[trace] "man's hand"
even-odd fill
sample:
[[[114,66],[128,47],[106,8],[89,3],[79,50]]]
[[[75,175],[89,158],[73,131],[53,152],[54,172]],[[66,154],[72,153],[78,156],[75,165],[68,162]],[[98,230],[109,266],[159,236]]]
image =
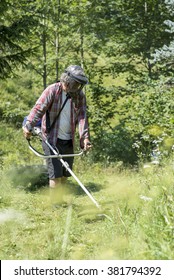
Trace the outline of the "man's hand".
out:
[[[88,151],[92,146],[89,140],[88,139],[84,139],[84,151]]]
[[[29,131],[28,130],[26,127],[27,126],[24,126],[22,127],[24,136],[26,139],[30,139],[30,138],[32,135],[33,134]]]

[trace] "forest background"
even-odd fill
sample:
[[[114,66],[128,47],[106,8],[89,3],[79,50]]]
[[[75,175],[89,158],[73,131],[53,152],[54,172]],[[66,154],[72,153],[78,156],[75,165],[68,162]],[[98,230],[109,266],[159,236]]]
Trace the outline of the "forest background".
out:
[[[174,54],[173,45],[173,1],[105,1],[65,1],[53,0],[48,3],[44,1],[1,1],[0,55],[1,101],[0,107],[1,129],[1,146],[0,150],[1,164],[4,164],[10,152],[11,161],[13,152],[15,157],[17,150],[24,155],[25,151],[24,145],[17,145],[20,141],[16,135],[20,128],[24,117],[29,111],[45,87],[59,79],[62,72],[69,64],[78,64],[83,67],[89,79],[89,84],[86,88],[86,94],[88,102],[88,111],[92,141],[94,146],[91,155],[93,161],[101,161],[107,163],[118,161],[128,164],[133,164],[143,160],[149,160],[154,150],[159,149],[162,157],[168,155],[171,151],[174,143],[173,126],[174,120],[173,115],[174,109],[173,104],[173,58]],[[14,137],[11,147],[8,139]]]
[[[23,171],[24,177],[27,167],[42,163],[39,159],[29,152],[27,142],[24,138],[21,129],[23,118],[27,115],[44,88],[48,85],[57,81],[66,67],[72,64],[81,65],[89,79],[89,83],[86,87],[85,92],[87,97],[91,139],[93,147],[87,157],[83,157],[81,164],[83,168],[74,167],[76,171],[87,181],[92,175],[94,185],[96,178],[101,183],[103,176],[109,175],[112,186],[117,179],[124,189],[125,176],[128,172],[120,208],[115,209],[113,205],[109,202],[111,209],[111,216],[116,216],[124,230],[120,227],[118,234],[121,241],[118,251],[106,256],[113,258],[136,258],[142,243],[149,248],[139,255],[143,258],[173,258],[173,248],[167,245],[173,240],[173,169],[169,171],[174,145],[174,74],[174,0],[100,0],[90,1],[52,0],[48,1],[42,0],[0,0],[0,6],[0,110],[0,172],[2,178],[1,187],[0,205],[2,209],[10,206],[19,205],[30,212],[34,202],[40,214],[36,213],[36,223],[38,223],[37,215],[41,218],[40,198],[27,196],[13,189],[11,185],[7,185],[7,171],[14,167],[24,167]],[[40,257],[36,252],[34,246],[29,248],[18,248],[18,236],[22,236],[20,230],[25,230],[25,240],[32,237],[26,237],[27,226],[23,229],[17,229],[16,235],[11,236],[7,225],[0,233],[4,236],[3,253],[2,258],[49,258],[60,258],[62,253],[54,250],[54,244],[47,248],[46,253],[39,249]],[[143,219],[139,212],[140,202],[133,208],[134,200],[133,195],[139,190],[139,183],[135,183],[136,177],[141,186],[147,186],[143,191],[146,195],[150,193],[156,199],[152,207],[141,209],[141,213],[148,213],[148,221]],[[150,179],[141,169],[144,163],[160,163],[157,168],[150,171]],[[139,217],[147,236],[140,227],[139,244],[137,240],[138,227],[133,227],[135,222]],[[86,244],[89,251],[81,258],[100,256],[100,249],[97,256],[91,250],[93,244]],[[108,237],[108,241],[115,236],[108,236],[114,228],[113,224],[107,225],[109,229],[106,234],[103,223],[103,238]],[[101,200],[113,199],[113,192],[104,196],[102,192],[97,194]],[[126,238],[129,234],[135,236],[129,248]],[[117,187],[116,200],[123,194],[122,189]],[[63,254],[68,258],[77,257],[68,251]],[[19,181],[22,177],[22,173],[17,172],[14,179]],[[36,242],[44,242],[45,231],[43,229],[43,240],[33,237]],[[129,227],[127,229],[122,217],[126,217]],[[156,238],[160,228],[164,235]],[[149,224],[153,219],[155,227],[150,228]],[[30,187],[26,174],[25,186]],[[127,184],[133,184],[133,190],[127,188]],[[33,226],[29,228],[30,234],[34,233]],[[78,239],[72,237],[72,242],[76,243]],[[118,177],[112,181],[113,174]],[[134,249],[135,239],[138,245]],[[124,241],[121,235],[127,236]],[[23,205],[15,202],[23,201]],[[79,234],[83,230],[83,222]],[[15,239],[14,244],[9,241]],[[34,250],[29,254],[27,250]],[[100,223],[97,227],[100,232]],[[153,189],[149,189],[152,183]]]

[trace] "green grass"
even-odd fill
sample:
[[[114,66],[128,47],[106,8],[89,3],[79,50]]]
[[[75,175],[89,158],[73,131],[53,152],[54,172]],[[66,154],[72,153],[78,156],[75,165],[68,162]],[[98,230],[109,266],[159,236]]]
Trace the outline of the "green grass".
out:
[[[88,197],[80,188],[73,179],[69,180],[68,184],[62,189],[56,191],[52,196],[47,185],[37,181],[39,174],[33,170],[27,178],[25,173],[21,173],[19,168],[1,172],[0,195],[0,226],[1,244],[0,259],[39,259],[43,260],[62,259],[86,260],[93,259],[124,259],[174,259],[174,203],[173,184],[174,166],[172,160],[162,166],[152,166],[138,170],[119,169],[115,167],[103,168],[98,165],[87,166],[80,159],[75,166],[75,173],[101,206],[101,210],[98,210]],[[60,202],[61,197],[65,203],[56,208],[52,206],[56,202]],[[101,216],[104,212],[106,217]]]

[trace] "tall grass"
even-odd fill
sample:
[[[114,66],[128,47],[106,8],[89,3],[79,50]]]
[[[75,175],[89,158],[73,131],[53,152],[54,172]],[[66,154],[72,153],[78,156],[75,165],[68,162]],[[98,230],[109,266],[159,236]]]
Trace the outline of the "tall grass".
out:
[[[31,180],[34,176],[34,171],[31,172],[28,183],[22,181],[22,173],[19,173],[19,169],[13,169],[13,173],[1,171],[0,196],[0,224],[1,244],[0,259],[7,259],[96,259],[174,259],[174,185],[173,181],[174,171],[173,159],[160,166],[150,165],[146,168],[142,167],[138,170],[133,170],[115,167],[104,168],[98,165],[87,166],[81,161],[77,161],[75,168],[75,173],[88,189],[101,206],[101,210],[97,209],[86,195],[74,181],[70,178],[68,184],[61,189],[56,190],[53,196],[54,202],[46,183],[38,184]],[[53,204],[59,202],[58,208]],[[62,204],[59,198],[63,198]],[[18,177],[18,181],[13,179]]]

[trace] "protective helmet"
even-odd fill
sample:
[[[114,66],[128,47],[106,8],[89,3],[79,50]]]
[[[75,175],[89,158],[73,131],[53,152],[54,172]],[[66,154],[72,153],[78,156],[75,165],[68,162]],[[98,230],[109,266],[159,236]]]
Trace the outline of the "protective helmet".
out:
[[[69,75],[72,79],[81,84],[84,85],[88,84],[88,80],[84,73],[83,69],[80,66],[76,65],[70,65],[64,72],[68,74],[68,77]]]

